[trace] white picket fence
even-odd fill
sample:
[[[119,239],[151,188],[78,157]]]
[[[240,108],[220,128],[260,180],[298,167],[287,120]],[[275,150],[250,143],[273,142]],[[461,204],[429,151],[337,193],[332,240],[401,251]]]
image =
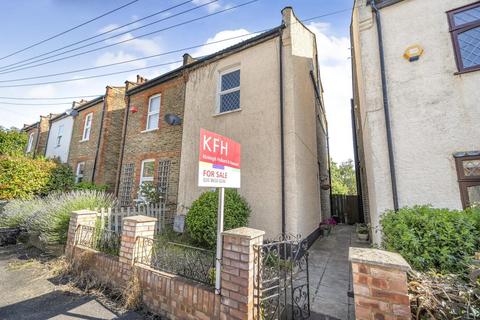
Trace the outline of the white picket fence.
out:
[[[121,231],[122,219],[125,217],[137,215],[144,215],[155,218],[157,219],[156,226],[156,233],[161,233],[165,228],[165,226],[172,223],[171,218],[167,217],[166,207],[165,204],[155,204],[143,205],[143,204],[136,207],[103,208],[97,210],[97,216],[101,221],[102,224],[106,229],[114,231],[118,233]]]

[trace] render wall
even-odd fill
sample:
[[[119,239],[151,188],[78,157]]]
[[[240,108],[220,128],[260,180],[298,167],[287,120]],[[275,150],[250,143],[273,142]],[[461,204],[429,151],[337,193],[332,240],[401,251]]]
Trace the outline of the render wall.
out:
[[[70,143],[72,134],[74,119],[70,116],[66,116],[57,120],[51,121],[50,133],[48,139],[45,156],[48,158],[53,158],[57,157],[64,163],[68,162],[68,158]],[[60,145],[57,145],[57,135],[59,126],[63,124],[64,125],[63,134]]]
[[[240,143],[242,147],[241,164],[241,187],[238,191],[248,201],[252,210],[249,226],[267,231],[267,236],[275,236],[281,232],[281,199],[280,142],[278,47],[278,37],[203,66],[190,72],[186,86],[185,109],[178,201],[178,212],[186,213],[192,202],[203,192],[210,189],[197,187],[198,171],[200,128],[224,135]],[[240,66],[241,109],[228,113],[216,114],[217,98],[217,84],[219,80],[219,72],[235,66]]]
[[[391,122],[399,201],[400,207],[424,204],[455,209],[462,209],[453,152],[480,150],[480,111],[478,107],[480,72],[458,74],[446,11],[475,2],[471,0],[438,1],[434,0],[409,0],[381,9],[386,68],[391,115]],[[385,130],[380,74],[377,34],[371,8],[365,6],[365,0],[356,3],[352,26],[356,68],[358,97],[356,103],[362,131],[365,172],[367,179],[372,228],[377,226],[381,213],[393,207]],[[415,44],[422,46],[425,52],[418,62],[409,62],[402,57],[406,48]],[[374,241],[379,242],[379,234],[374,232]]]
[[[238,191],[250,204],[252,212],[249,222],[250,227],[265,230],[268,238],[280,234],[282,230],[280,111],[279,37],[263,42],[190,71],[186,87],[185,110],[185,125],[183,135],[179,190],[179,213],[186,213],[192,202],[202,193],[210,189],[197,187],[198,181],[198,147],[200,127],[215,132],[237,141],[242,145],[241,168],[241,187]],[[283,11],[284,20],[288,22],[283,39],[284,63],[284,114],[286,206],[286,232],[306,237],[316,230],[321,220],[319,170],[318,159],[317,122],[314,87],[310,78],[310,70],[317,74],[316,66],[313,61],[316,53],[314,36],[298,22],[289,8]],[[232,112],[216,114],[219,73],[233,67],[240,67],[241,108]]]

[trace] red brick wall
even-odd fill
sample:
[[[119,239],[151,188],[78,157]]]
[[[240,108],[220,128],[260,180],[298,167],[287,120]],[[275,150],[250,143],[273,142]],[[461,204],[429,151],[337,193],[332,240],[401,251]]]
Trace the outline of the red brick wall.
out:
[[[182,125],[172,126],[168,124],[164,121],[164,116],[168,113],[175,114],[183,119],[184,105],[184,94],[185,86],[183,77],[179,77],[170,81],[153,87],[130,96],[130,109],[136,108],[138,112],[133,112],[129,111],[122,165],[120,176],[120,183],[118,196],[122,199],[122,183],[124,176],[124,169],[126,165],[131,164],[135,166],[133,181],[133,186],[130,196],[132,200],[138,198],[138,186],[140,181],[142,160],[149,159],[155,159],[154,176],[154,183],[158,183],[158,172],[159,160],[170,160],[169,186],[167,204],[171,211],[176,207],[179,173],[182,138]],[[149,101],[150,97],[161,93],[159,124],[159,128],[156,130],[145,132]]]

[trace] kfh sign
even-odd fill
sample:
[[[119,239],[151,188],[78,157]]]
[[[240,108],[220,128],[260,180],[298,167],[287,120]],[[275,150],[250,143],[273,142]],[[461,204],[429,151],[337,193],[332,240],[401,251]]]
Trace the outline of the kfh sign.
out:
[[[215,281],[215,291],[218,296],[221,292],[221,272],[222,250],[222,236],[224,221],[224,208],[225,188],[240,188],[240,144],[230,139],[200,128],[199,161],[198,183],[200,187],[215,187],[219,188],[217,224],[216,266]]]
[[[200,132],[198,185],[201,187],[239,188],[240,188],[240,144],[230,139],[203,129]]]

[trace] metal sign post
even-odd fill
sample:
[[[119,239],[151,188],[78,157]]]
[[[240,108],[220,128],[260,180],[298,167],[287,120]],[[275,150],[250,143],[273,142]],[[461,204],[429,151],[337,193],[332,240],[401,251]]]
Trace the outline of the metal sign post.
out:
[[[224,202],[225,188],[218,188],[219,193],[218,202],[217,230],[217,234],[216,257],[216,262],[215,285],[215,292],[219,295],[221,291],[221,266],[222,256],[223,240],[222,235],[224,224]]]

